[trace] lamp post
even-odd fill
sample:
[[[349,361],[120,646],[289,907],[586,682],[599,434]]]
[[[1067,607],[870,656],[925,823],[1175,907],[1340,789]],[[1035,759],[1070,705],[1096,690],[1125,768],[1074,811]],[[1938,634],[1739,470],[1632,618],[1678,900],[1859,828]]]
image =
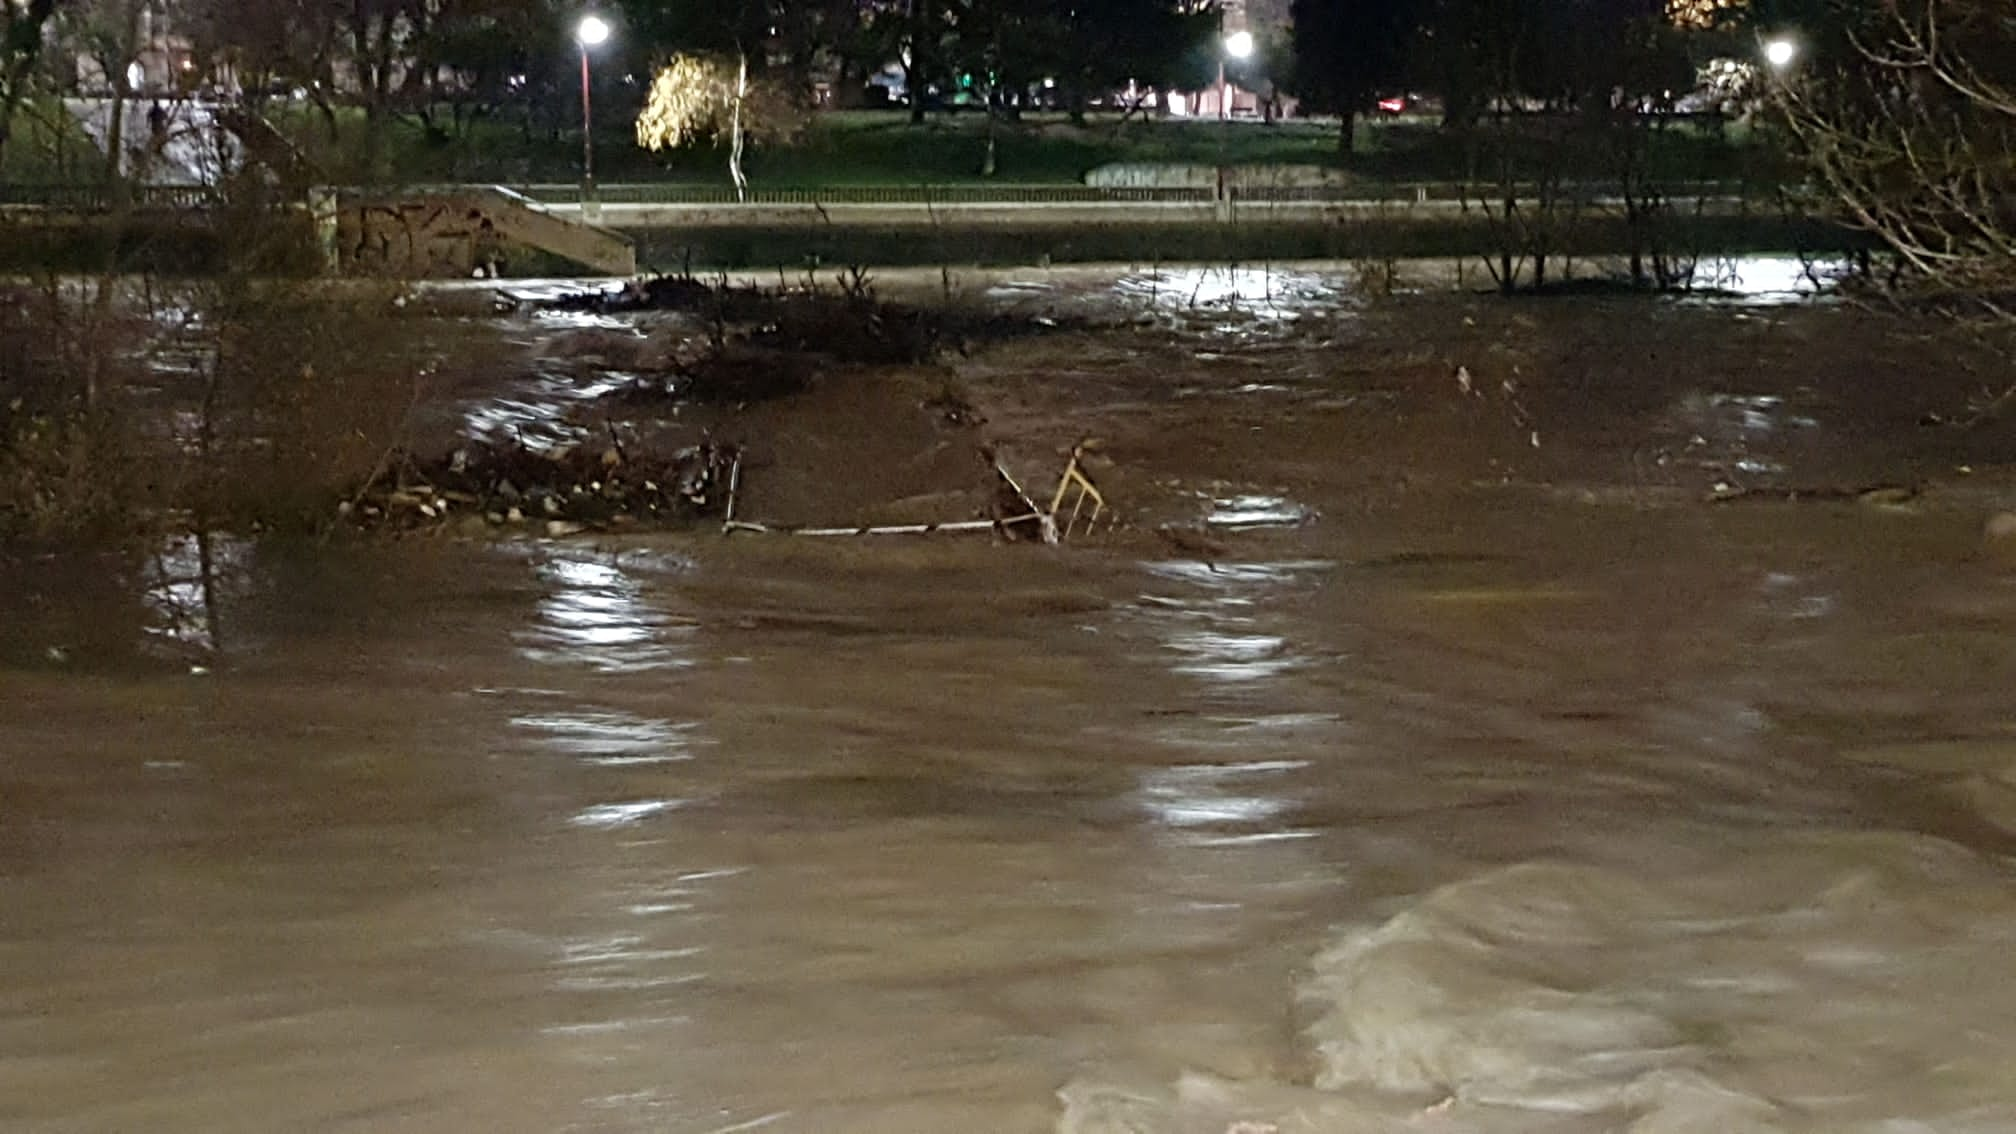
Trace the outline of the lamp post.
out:
[[[581,67],[581,96],[583,120],[583,175],[581,187],[581,203],[583,219],[592,222],[600,220],[599,200],[595,191],[593,161],[594,153],[590,72],[590,51],[608,40],[612,30],[606,20],[592,13],[582,17],[575,30],[575,39],[579,48]]]
[[[1223,40],[1223,51],[1220,57],[1218,70],[1219,106],[1221,120],[1230,120],[1229,87],[1226,70],[1226,57],[1242,61],[1250,58],[1254,51],[1254,39],[1250,32],[1241,29],[1228,35]]]
[[[1783,71],[1798,57],[1798,45],[1794,40],[1782,36],[1768,40],[1764,45],[1763,51],[1765,60],[1774,70]]]

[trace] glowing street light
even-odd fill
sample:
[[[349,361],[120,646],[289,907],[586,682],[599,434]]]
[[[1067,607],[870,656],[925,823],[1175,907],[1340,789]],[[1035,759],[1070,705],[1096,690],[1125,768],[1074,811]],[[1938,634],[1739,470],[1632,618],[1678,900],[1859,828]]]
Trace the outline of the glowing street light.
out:
[[[1229,86],[1226,75],[1225,56],[1242,61],[1251,57],[1255,49],[1254,38],[1249,31],[1239,30],[1225,36],[1222,44],[1224,53],[1219,60],[1218,74],[1220,120],[1229,120],[1230,114]]]
[[[574,36],[580,51],[584,157],[583,175],[581,191],[583,220],[599,221],[599,201],[595,195],[593,164],[594,157],[590,71],[590,50],[603,44],[611,37],[611,25],[599,16],[591,13],[582,17],[576,27]]]
[[[1767,41],[1764,46],[1764,58],[1771,67],[1782,70],[1793,62],[1798,54],[1798,45],[1789,38],[1779,37]]]

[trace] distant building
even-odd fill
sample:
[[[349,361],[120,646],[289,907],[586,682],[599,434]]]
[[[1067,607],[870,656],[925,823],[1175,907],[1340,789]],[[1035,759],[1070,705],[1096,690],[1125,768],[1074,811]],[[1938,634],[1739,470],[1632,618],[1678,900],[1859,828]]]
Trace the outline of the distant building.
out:
[[[1261,90],[1248,90],[1221,69],[1219,82],[1198,92],[1168,92],[1164,99],[1165,109],[1175,116],[1269,118],[1285,112],[1292,113],[1292,100],[1279,100],[1271,78],[1257,83]],[[1221,26],[1226,34],[1243,32],[1251,35],[1263,54],[1269,45],[1286,43],[1290,27],[1290,0],[1225,0],[1222,9]]]

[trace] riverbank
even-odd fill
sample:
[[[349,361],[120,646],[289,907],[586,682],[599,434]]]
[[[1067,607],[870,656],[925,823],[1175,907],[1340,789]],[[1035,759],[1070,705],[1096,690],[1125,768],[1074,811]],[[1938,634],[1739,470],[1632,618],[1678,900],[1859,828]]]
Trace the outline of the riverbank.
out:
[[[1362,261],[1494,257],[1508,248],[1516,255],[1525,239],[1480,211],[1453,209],[1310,209],[1294,219],[1276,219],[1282,211],[1251,209],[1216,218],[1207,204],[1201,217],[1166,221],[1150,211],[1117,216],[1006,207],[985,220],[932,218],[924,209],[902,222],[844,221],[816,206],[786,213],[729,215],[719,206],[692,223],[629,230],[643,272],[758,270],[793,272],[820,266],[1004,266],[1116,262],[1142,264]],[[245,249],[242,229],[192,211],[158,210],[119,218],[0,216],[0,271],[21,274],[113,270],[183,275],[210,273],[239,262]],[[1676,214],[1657,222],[1656,244],[1675,260],[1783,252],[1830,257],[1868,246],[1867,237],[1825,220],[1759,207]],[[1614,210],[1594,208],[1558,217],[1548,238],[1549,255],[1584,260],[1624,254],[1647,239]],[[289,237],[285,229],[266,242],[272,268],[305,275],[319,262],[303,218]],[[504,272],[520,278],[572,275],[576,266],[549,254],[514,247],[504,252]]]
[[[660,271],[684,268],[795,269],[809,264],[911,266],[939,264],[999,266],[1113,262],[1142,264],[1296,262],[1488,257],[1498,253],[1504,233],[1482,216],[1441,214],[1423,218],[1351,215],[1290,221],[1236,219],[1229,222],[1100,224],[1037,221],[959,226],[801,224],[786,226],[726,226],[650,229],[634,232],[641,264]],[[1862,244],[1856,235],[1826,221],[1761,214],[1675,218],[1661,229],[1667,248],[1710,255],[1809,251],[1831,256]],[[1555,253],[1586,258],[1627,252],[1632,238],[1622,217],[1594,214],[1562,227],[1553,246]]]

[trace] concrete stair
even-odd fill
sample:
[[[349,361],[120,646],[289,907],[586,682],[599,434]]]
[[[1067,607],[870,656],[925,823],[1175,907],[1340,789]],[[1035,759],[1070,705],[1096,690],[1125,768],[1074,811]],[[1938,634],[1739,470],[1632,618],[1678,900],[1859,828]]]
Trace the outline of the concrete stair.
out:
[[[498,234],[506,240],[568,259],[605,275],[631,276],[637,273],[636,251],[632,240],[611,229],[576,219],[559,216],[539,203],[519,193],[492,186],[471,193],[494,226]]]
[[[327,238],[335,271],[417,277],[465,277],[483,272],[508,259],[511,245],[547,252],[599,274],[634,276],[638,266],[633,241],[610,229],[563,216],[522,195],[497,186],[410,190],[376,196],[346,191],[338,194],[334,216],[318,219],[318,224],[334,226]]]

